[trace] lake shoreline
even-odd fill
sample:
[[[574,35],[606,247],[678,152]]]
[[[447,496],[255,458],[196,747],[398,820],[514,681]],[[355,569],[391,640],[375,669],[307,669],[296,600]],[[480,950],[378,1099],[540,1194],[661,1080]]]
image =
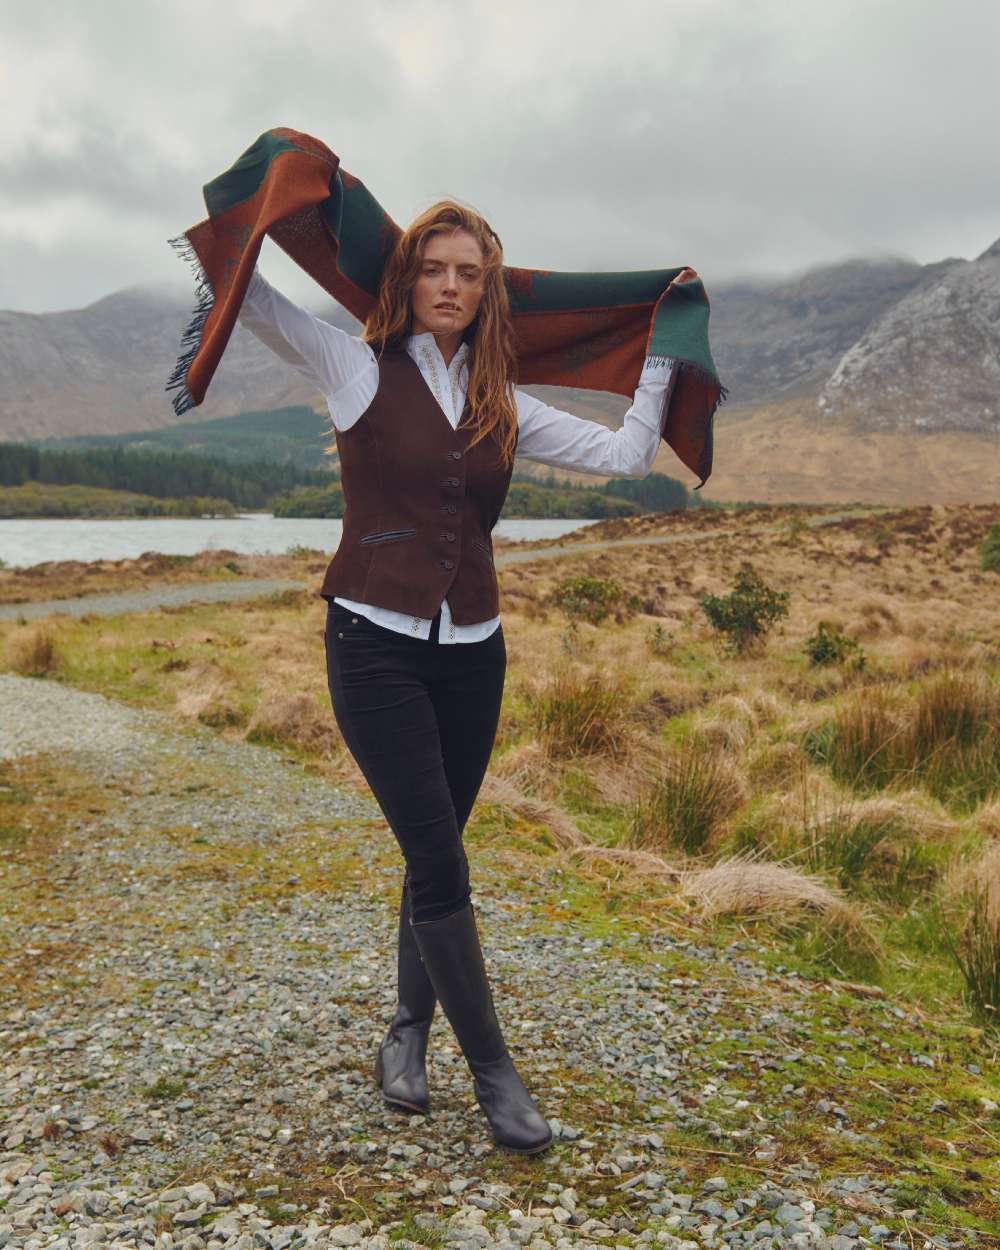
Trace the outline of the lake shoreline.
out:
[[[71,561],[84,562],[138,559],[148,556],[190,557],[224,550],[232,558],[279,556],[296,551],[326,552],[328,560],[337,549],[343,529],[342,519],[297,519],[276,517],[270,512],[242,512],[234,516],[209,519],[153,517],[0,520],[0,571],[25,570],[48,563]],[[593,519],[524,518],[499,521],[493,531],[494,539],[519,541],[556,538],[598,522]]]

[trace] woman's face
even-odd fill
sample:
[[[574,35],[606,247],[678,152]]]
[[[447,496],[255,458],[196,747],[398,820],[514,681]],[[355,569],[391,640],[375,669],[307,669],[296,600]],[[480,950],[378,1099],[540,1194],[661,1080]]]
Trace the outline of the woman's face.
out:
[[[420,270],[411,294],[414,334],[429,332],[439,335],[462,332],[474,319],[485,290],[482,250],[476,238],[465,230],[434,233],[426,243]]]

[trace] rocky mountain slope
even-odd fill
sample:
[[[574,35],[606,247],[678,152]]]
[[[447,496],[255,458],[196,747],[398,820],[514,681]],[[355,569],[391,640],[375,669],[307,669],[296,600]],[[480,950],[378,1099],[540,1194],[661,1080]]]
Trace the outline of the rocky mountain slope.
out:
[[[930,280],[921,281],[879,315],[840,360],[819,396],[818,407],[826,416],[853,416],[868,429],[959,430],[1000,433],[1000,243],[999,239],[974,261],[952,261]]]

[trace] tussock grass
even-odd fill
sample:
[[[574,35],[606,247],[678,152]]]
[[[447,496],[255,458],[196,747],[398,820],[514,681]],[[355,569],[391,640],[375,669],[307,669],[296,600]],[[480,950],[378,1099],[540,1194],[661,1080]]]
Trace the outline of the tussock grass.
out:
[[[314,696],[305,692],[292,692],[271,688],[264,692],[246,728],[245,736],[248,741],[294,747],[298,749],[325,754],[340,750],[343,744],[342,738],[329,707],[321,707]]]
[[[754,790],[761,789],[768,791],[792,786],[799,782],[808,766],[808,762],[799,742],[783,740],[773,743],[756,743],[746,759],[748,782]]]
[[[617,675],[592,668],[585,668],[561,657],[554,665],[550,678],[542,687],[528,696],[530,724],[547,755],[552,759],[567,760],[582,755],[601,754],[620,758],[627,750],[632,699],[625,684]]]
[[[820,875],[857,898],[881,900],[893,906],[907,906],[916,901],[929,899],[954,859],[961,840],[961,827],[920,792],[912,791],[899,796],[880,795],[862,801],[833,787],[829,781],[804,771],[799,775],[796,790],[760,799],[751,804],[733,828],[726,845],[735,852],[766,856]]]
[[[907,698],[898,690],[875,686],[843,707],[835,718],[826,741],[813,741],[813,757],[827,760],[835,779],[862,792],[900,785],[919,785],[934,797],[961,810],[970,810],[983,800],[1000,793],[1000,691],[983,673],[949,669],[935,674],[922,684],[915,697]]]
[[[973,815],[973,821],[976,827],[983,835],[995,839],[1000,839],[1000,798],[985,803],[976,809]]]
[[[1000,1029],[1000,925],[997,914],[1000,900],[995,881],[976,884],[969,898],[969,909],[957,932],[946,931],[946,946],[964,981],[966,1002],[973,1014],[991,1029]]]
[[[726,858],[713,865],[685,873],[679,891],[680,895],[697,903],[703,918],[724,915],[765,916],[782,919],[803,908],[818,913],[851,930],[861,930],[861,914],[847,899],[820,879],[784,865],[744,855]]]
[[[528,793],[519,779],[522,775],[515,771],[506,777],[498,768],[486,774],[477,801],[499,805],[509,815],[530,823],[546,827],[557,845],[564,848],[575,848],[589,845],[589,840],[572,819],[558,804],[547,798]]]
[[[713,837],[720,831],[725,821],[749,796],[745,778],[736,766],[720,752],[705,751],[688,742],[670,754],[664,762],[659,774],[633,808],[627,838],[630,847],[646,849],[676,848],[690,854],[704,851]]]
[[[5,650],[5,661],[8,668],[23,676],[42,677],[52,675],[62,668],[63,658],[56,631],[49,623],[43,622],[15,632],[8,638]]]

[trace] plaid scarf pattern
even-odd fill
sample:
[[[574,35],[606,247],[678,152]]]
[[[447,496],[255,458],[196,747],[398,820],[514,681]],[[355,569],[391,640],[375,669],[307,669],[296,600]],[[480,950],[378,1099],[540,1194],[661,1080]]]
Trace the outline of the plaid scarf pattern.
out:
[[[234,327],[265,235],[269,236],[332,297],[363,323],[376,302],[383,266],[402,232],[363,183],[341,167],[338,156],[315,137],[285,127],[264,131],[230,168],[202,187],[208,217],[168,242],[191,267],[197,284],[195,309],[181,339],[179,358],[165,387],[179,416],[202,402]],[[709,346],[709,299],[699,278],[670,285],[686,266],[617,272],[571,272],[504,266],[518,360],[517,384],[567,386],[633,396],[645,363],[678,362],[662,427],[662,437],[703,486],[712,469],[714,413],[728,395],[718,378]]]

